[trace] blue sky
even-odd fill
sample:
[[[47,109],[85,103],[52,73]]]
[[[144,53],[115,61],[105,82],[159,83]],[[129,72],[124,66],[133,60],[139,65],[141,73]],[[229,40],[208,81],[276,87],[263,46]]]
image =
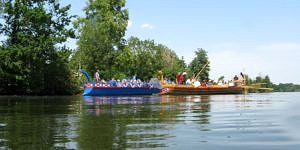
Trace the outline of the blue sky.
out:
[[[223,75],[228,81],[236,74],[243,72],[253,78],[259,75],[269,75],[272,81],[276,83],[287,83],[291,82],[300,84],[300,27],[300,1],[296,0],[185,0],[127,0],[126,7],[129,11],[129,15],[130,19],[126,37],[136,36],[142,39],[154,39],[157,43],[161,43],[167,46],[176,52],[181,57],[182,55],[188,64],[195,56],[194,52],[199,48],[205,49],[208,53],[211,68],[210,77],[214,80]],[[73,2],[72,5],[71,13],[82,16],[84,14],[82,10],[85,5],[86,1],[79,1],[63,0],[64,4]],[[74,40],[68,43],[72,47],[76,47]]]

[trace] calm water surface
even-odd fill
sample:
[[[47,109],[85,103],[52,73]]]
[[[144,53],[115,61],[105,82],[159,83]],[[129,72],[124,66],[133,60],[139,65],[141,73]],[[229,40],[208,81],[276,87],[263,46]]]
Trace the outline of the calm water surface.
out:
[[[191,96],[179,96],[107,97],[84,97],[80,96],[60,97],[31,97],[9,96],[0,96],[0,150],[5,149],[124,149],[179,149],[240,150],[300,150],[300,144],[300,97],[300,93],[269,93],[265,94],[233,95]]]

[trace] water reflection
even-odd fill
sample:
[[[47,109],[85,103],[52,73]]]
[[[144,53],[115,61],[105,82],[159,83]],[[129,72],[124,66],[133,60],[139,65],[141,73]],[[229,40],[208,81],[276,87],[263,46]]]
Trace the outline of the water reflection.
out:
[[[72,138],[77,136],[74,129],[73,122],[76,122],[76,117],[73,115],[81,111],[78,108],[79,104],[76,103],[78,99],[77,97],[55,97],[0,97],[0,144],[0,149],[43,149],[66,148],[74,148],[74,144],[72,144]]]
[[[99,148],[112,149],[135,148],[150,148],[167,147],[167,140],[176,137],[168,132],[174,129],[178,123],[187,124],[196,122],[199,124],[209,124],[209,119],[210,115],[207,114],[210,110],[209,96],[161,96],[163,97],[155,96],[150,96],[121,97],[117,96],[115,97],[84,97],[84,104],[83,108],[84,114],[81,119],[79,147],[83,149],[94,149]],[[204,126],[202,130],[207,130]]]
[[[98,115],[108,113],[113,113],[111,114],[119,113],[123,113],[133,112],[137,111],[135,105],[148,104],[152,104],[159,103],[160,101],[160,97],[156,96],[85,96],[83,97],[84,105],[83,103],[84,112],[88,114]],[[134,106],[133,108],[129,108],[126,106]],[[125,108],[123,109],[120,108]]]
[[[84,97],[80,96],[70,97],[6,97],[0,96],[0,149],[142,149],[146,148],[167,149],[242,149],[250,150],[261,149],[281,149],[296,150],[300,146],[298,133],[296,130],[299,125],[297,107],[299,103],[300,94],[282,94],[270,93],[268,94],[232,95],[188,96],[146,96],[122,97],[118,96],[112,97]]]
[[[144,96],[140,97],[136,96],[137,97],[84,97],[84,114],[81,119],[79,147],[83,149],[114,149],[137,148],[162,147],[167,145],[155,141],[158,140],[164,140],[168,138],[168,134],[158,132],[163,131],[168,127],[160,123],[163,119],[160,115],[162,110],[156,107],[160,102],[161,98],[153,96],[146,97]]]

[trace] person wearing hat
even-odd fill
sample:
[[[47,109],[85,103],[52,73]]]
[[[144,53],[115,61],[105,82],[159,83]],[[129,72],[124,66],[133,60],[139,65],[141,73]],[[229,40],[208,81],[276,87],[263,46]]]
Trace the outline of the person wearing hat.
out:
[[[120,79],[117,79],[117,87],[122,87],[122,81],[121,83]]]

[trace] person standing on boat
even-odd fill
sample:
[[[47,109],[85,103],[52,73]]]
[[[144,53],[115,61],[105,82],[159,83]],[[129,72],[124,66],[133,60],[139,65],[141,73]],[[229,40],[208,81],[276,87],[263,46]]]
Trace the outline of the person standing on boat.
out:
[[[176,76],[176,84],[179,84],[180,81],[180,77],[181,73],[179,72]]]
[[[100,80],[100,76],[99,72],[100,72],[98,68],[95,74],[95,78],[96,82],[99,82]]]
[[[185,80],[184,77],[183,73],[181,73],[179,77],[179,84],[183,84],[184,80]]]
[[[240,75],[239,79],[241,83],[241,84],[245,84],[245,77],[243,73],[241,72],[240,71]]]
[[[135,74],[132,79],[135,80],[137,79],[137,75]]]

